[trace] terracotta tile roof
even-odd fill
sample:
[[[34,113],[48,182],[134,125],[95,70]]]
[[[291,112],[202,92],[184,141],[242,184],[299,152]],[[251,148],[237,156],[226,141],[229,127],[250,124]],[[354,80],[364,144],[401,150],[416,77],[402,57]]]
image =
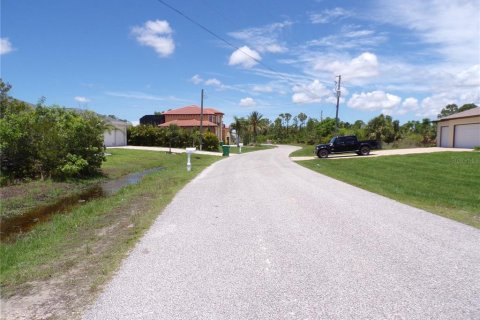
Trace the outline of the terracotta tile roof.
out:
[[[174,124],[180,127],[200,127],[200,120],[194,119],[189,119],[187,120],[174,120],[158,125],[161,127],[167,127],[172,124]],[[212,122],[204,120],[202,125],[205,127],[217,127],[218,125]]]
[[[201,107],[194,105],[190,105],[192,106],[188,106],[163,112],[164,115],[200,115],[201,111]],[[204,115],[208,115],[223,114],[223,113],[215,109],[211,108],[204,108],[203,113]]]
[[[221,114],[223,115],[224,113],[220,111],[216,110],[218,109],[210,108],[204,108],[204,112],[206,110],[213,112],[215,114]]]
[[[447,120],[451,119],[464,118],[478,116],[480,115],[480,107],[476,107],[465,111],[453,114],[446,117],[441,118],[436,121],[439,121]]]

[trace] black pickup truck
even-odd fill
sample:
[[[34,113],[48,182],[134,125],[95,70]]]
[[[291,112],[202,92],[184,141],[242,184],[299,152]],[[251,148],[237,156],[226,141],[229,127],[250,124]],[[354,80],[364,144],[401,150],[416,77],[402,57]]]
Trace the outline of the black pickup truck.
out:
[[[356,136],[352,136],[341,136],[333,137],[328,144],[320,144],[315,147],[315,154],[320,158],[327,158],[329,154],[334,153],[341,153],[354,152],[358,155],[368,155],[371,149],[376,149],[380,147],[377,141],[373,140],[358,141]]]

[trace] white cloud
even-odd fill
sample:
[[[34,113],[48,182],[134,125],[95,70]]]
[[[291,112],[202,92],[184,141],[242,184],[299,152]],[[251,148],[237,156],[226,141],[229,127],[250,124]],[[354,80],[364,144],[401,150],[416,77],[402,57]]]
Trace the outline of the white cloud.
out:
[[[289,21],[285,21],[283,22],[274,23],[261,27],[249,28],[239,31],[229,33],[229,35],[239,40],[246,42],[249,46],[253,48],[257,51],[261,53],[265,52],[274,53],[281,53],[287,51],[286,46],[279,41],[280,33],[286,28],[290,27],[293,23]]]
[[[395,113],[401,115],[408,113],[408,112],[417,110],[419,107],[418,99],[411,97],[405,99],[404,100],[401,105],[401,107],[399,106]]]
[[[418,101],[416,98],[410,97],[404,100],[402,104],[402,107],[410,110],[414,110],[418,108]]]
[[[431,45],[433,49],[438,51],[451,62],[474,64],[479,63],[480,41],[479,33],[480,27],[480,21],[479,17],[480,7],[480,2],[477,0],[451,0],[447,1],[431,0],[425,0],[421,1],[415,0],[389,1],[377,0],[376,6],[380,12],[372,12],[372,16],[386,23],[392,24],[409,29],[410,31],[409,37],[416,36],[425,43]]]
[[[366,52],[359,56],[348,61],[338,61],[340,60],[330,61],[324,59],[326,58],[321,58],[315,63],[314,68],[317,71],[329,71],[336,75],[340,74],[346,79],[350,80],[354,79],[363,78],[369,78],[377,76],[379,74],[378,69],[378,61],[376,55],[372,53]]]
[[[189,80],[192,82],[196,85],[197,85],[203,82],[204,80],[197,74],[196,74]]]
[[[269,93],[273,92],[273,87],[269,85],[254,85],[252,89],[255,92],[265,93]]]
[[[139,125],[139,123],[140,125],[139,120],[134,120],[132,121],[131,122],[132,126],[134,126],[134,127]]]
[[[261,57],[259,53],[254,50],[251,49],[247,46],[243,46],[232,53],[229,60],[229,65],[239,65],[243,67],[248,69],[251,68],[257,64],[261,59]]]
[[[461,86],[474,87],[479,88],[480,86],[480,64],[477,64],[466,70],[462,71],[456,76],[457,84]]]
[[[181,98],[180,98],[173,96],[169,96],[165,97],[153,95],[147,93],[135,91],[117,92],[108,91],[104,94],[111,96],[129,99],[145,100],[150,101],[168,101],[183,102],[187,102],[191,103],[193,101]]]
[[[251,97],[248,97],[241,99],[239,103],[239,106],[246,107],[253,107],[257,105],[256,101],[252,98]]]
[[[173,31],[170,27],[168,22],[164,20],[156,20],[154,21],[149,21],[145,22],[143,26],[137,26],[133,27],[131,31],[133,35],[135,35],[137,41],[142,45],[151,47],[157,52],[159,56],[166,57],[170,55],[174,52],[175,48],[175,44],[173,40],[172,35]]]
[[[435,118],[446,105],[451,104],[456,104],[460,106],[467,103],[471,103],[480,104],[480,94],[477,90],[477,92],[470,92],[466,94],[461,95],[450,92],[443,92],[438,94],[434,94],[430,96],[425,98],[421,101],[419,109],[417,111],[416,116],[421,117],[431,117]]]
[[[204,81],[205,85],[214,87],[218,89],[224,89],[225,87],[220,80],[219,80],[215,78],[210,78],[212,79],[207,79],[205,82]]]
[[[371,29],[365,29],[355,25],[347,25],[342,27],[340,31],[336,34],[323,37],[319,39],[312,40],[307,42],[307,46],[319,47],[324,47],[330,50],[341,50],[358,48],[362,50],[367,50],[378,46],[388,40],[384,33],[378,33]]]
[[[370,92],[357,94],[357,93],[352,95],[347,104],[350,108],[370,111],[379,110],[389,110],[399,106],[401,102],[401,98],[395,95],[387,93],[383,91],[374,91]]]
[[[6,54],[11,52],[12,50],[13,52],[13,47],[11,43],[8,38],[0,38],[0,55]]]
[[[351,16],[354,14],[350,11],[340,7],[337,7],[333,9],[326,9],[319,13],[314,13],[310,15],[310,21],[315,24],[324,24],[332,22],[333,20],[346,18]]]
[[[292,96],[292,102],[295,103],[304,104],[320,102],[323,100],[331,101],[328,98],[332,97],[332,91],[328,89],[322,84],[317,80],[313,80],[310,84],[306,85],[302,85],[294,86],[293,89],[294,94]]]
[[[74,99],[75,100],[78,102],[83,103],[91,102],[89,101],[91,100],[87,98],[82,96],[75,96]]]

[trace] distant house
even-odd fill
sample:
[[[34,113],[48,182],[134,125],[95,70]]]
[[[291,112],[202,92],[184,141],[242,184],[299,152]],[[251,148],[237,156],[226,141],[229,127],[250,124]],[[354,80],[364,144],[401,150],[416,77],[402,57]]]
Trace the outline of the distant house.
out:
[[[113,116],[108,116],[94,113],[104,121],[107,126],[107,128],[103,134],[104,138],[104,144],[106,147],[125,146],[127,145],[127,128],[130,123],[125,120],[120,120]],[[71,110],[77,113],[83,113],[87,111],[87,110],[76,108],[66,108],[67,110]]]
[[[472,148],[476,146],[480,146],[480,107],[471,109],[448,116],[437,120],[437,146],[442,147],[467,148]]]
[[[167,127],[172,124],[174,124],[182,128],[200,128],[201,118],[202,118],[202,124],[203,128],[215,134],[219,140],[224,141],[227,136],[225,133],[223,122],[223,117],[224,113],[212,108],[203,108],[203,118],[201,116],[201,107],[194,105],[184,107],[163,112],[166,121],[158,126],[163,127]]]
[[[108,127],[108,128],[104,133],[104,144],[106,147],[125,146],[127,145],[127,132],[128,122],[115,119],[108,117],[103,117],[104,120]]]
[[[157,126],[161,124],[165,123],[165,117],[162,113],[161,115],[146,115],[140,118],[140,119],[139,123],[142,125],[152,125]]]
[[[223,127],[222,132],[224,139],[222,140],[226,143],[224,144],[230,144],[231,140],[231,135],[230,128],[224,124]]]

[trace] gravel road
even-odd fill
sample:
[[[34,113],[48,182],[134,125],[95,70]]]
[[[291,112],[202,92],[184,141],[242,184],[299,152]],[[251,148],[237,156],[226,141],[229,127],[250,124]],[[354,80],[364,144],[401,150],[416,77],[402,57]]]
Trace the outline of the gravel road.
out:
[[[480,230],[413,208],[310,171],[292,162],[287,156],[295,147],[281,146],[275,149],[250,153],[222,160],[207,169],[180,192],[138,244],[96,302],[85,314],[84,319],[480,319]]]

